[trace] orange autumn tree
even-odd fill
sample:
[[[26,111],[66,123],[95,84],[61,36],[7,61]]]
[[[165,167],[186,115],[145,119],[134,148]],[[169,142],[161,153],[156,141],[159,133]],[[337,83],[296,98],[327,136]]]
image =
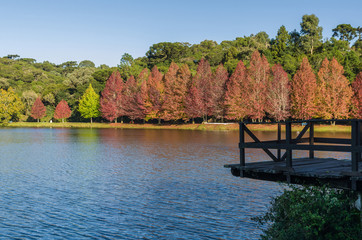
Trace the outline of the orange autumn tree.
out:
[[[316,110],[316,96],[317,84],[316,77],[306,57],[304,57],[301,64],[300,68],[298,69],[291,82],[291,99],[292,117],[295,119],[300,119],[304,120],[312,118],[315,114]]]
[[[249,114],[248,95],[249,91],[248,90],[248,86],[246,74],[246,69],[244,63],[240,60],[237,65],[235,70],[226,83],[225,102],[224,100],[226,118],[230,120],[242,120]]]
[[[31,114],[31,115],[35,120],[36,118],[38,123],[39,121],[39,119],[43,118],[46,114],[46,109],[39,96],[35,101],[32,107]]]
[[[71,111],[69,107],[67,102],[65,100],[61,100],[56,107],[54,115],[55,120],[56,119],[62,119],[63,124],[64,123],[64,119],[69,118],[71,115]]]
[[[198,90],[201,98],[200,112],[204,122],[207,122],[207,118],[210,114],[211,116],[212,108],[212,103],[211,105],[212,97],[211,97],[213,90],[213,83],[211,82],[212,74],[209,62],[203,58],[202,58],[198,64],[197,71],[193,79],[195,86]]]
[[[272,67],[271,81],[270,81],[268,86],[267,103],[266,109],[269,114],[273,118],[277,121],[284,120],[290,116],[290,88],[288,76],[284,70],[281,65],[277,64]]]
[[[356,77],[355,81],[353,82],[352,87],[354,93],[353,98],[353,117],[356,118],[362,119],[362,72],[360,72]]]
[[[151,72],[148,77],[147,82],[147,99],[145,104],[147,115],[146,114],[146,119],[156,119],[157,117],[159,125],[161,122],[161,110],[164,98],[164,89],[163,76],[162,74],[158,69],[156,65],[152,68]]]
[[[211,108],[211,115],[212,115],[217,119],[221,119],[222,122],[225,115],[225,107],[224,103],[225,91],[225,85],[228,79],[228,73],[227,71],[222,64],[220,64],[212,75],[212,83],[213,87],[210,95],[211,99],[210,103],[212,107]]]
[[[165,100],[162,108],[165,120],[176,120],[180,119],[187,120],[185,109],[185,101],[187,90],[187,85],[191,79],[191,73],[189,69],[188,65],[184,64],[180,68],[172,62],[168,72],[165,76]]]
[[[342,67],[334,57],[330,62],[325,58],[319,70],[318,75],[319,80],[318,93],[318,116],[323,118],[330,119],[347,118],[349,115],[349,110],[353,93],[351,88],[347,79],[343,74],[344,73],[343,66]]]
[[[249,86],[248,92],[249,90],[250,112],[250,117],[254,120],[261,121],[265,115],[266,99],[267,91],[267,87],[270,76],[270,67],[268,61],[264,55],[260,56],[260,54],[256,49],[251,56],[250,67],[247,74]]]

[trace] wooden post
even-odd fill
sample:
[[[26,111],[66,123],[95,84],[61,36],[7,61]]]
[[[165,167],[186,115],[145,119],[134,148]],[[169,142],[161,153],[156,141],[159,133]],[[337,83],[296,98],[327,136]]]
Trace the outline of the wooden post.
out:
[[[312,122],[308,123],[310,124],[309,133],[309,143],[310,145],[314,145],[314,123]],[[312,159],[314,158],[314,150],[309,150],[309,158]]]
[[[278,144],[280,144],[281,136],[281,124],[282,123],[278,122],[278,137],[277,135],[278,139]],[[281,161],[281,149],[277,149],[277,157],[278,161]]]
[[[240,177],[243,177],[243,173],[244,171],[243,167],[245,167],[245,147],[240,145],[245,143],[245,132],[244,134],[245,124],[242,122],[240,122],[239,125],[239,140],[240,158]]]
[[[351,137],[352,145],[351,143],[352,149],[351,153],[352,167],[352,172],[358,172],[358,160],[360,160],[360,153],[357,151],[355,151],[355,148],[357,148],[359,143],[359,121],[357,120],[352,120],[351,123]]]
[[[292,144],[291,126],[291,122],[289,121],[287,121],[286,124],[286,142],[287,146],[286,151],[286,166],[288,169],[292,168],[292,150],[290,145]]]
[[[360,120],[358,120],[358,144],[359,150],[361,150],[362,142],[362,121]],[[358,154],[358,162],[361,162],[362,161],[361,154],[362,152],[359,151]]]

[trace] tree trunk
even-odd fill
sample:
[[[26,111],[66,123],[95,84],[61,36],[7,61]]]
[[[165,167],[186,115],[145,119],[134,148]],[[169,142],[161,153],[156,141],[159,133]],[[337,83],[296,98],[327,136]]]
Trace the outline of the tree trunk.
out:
[[[192,118],[192,124],[195,124],[194,118]]]
[[[160,126],[161,122],[161,119],[159,117],[158,119],[158,123]]]
[[[64,123],[64,118],[62,118],[62,123]]]
[[[92,123],[92,116],[91,118],[91,125]]]
[[[117,118],[115,118],[115,123],[117,123]]]
[[[123,125],[123,115],[121,118],[121,122]]]
[[[39,119],[37,119],[38,124],[39,123]]]

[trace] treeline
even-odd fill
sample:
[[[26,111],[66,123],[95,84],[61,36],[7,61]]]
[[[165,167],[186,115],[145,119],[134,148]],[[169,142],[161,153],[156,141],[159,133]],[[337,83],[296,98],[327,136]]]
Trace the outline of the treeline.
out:
[[[136,78],[132,76],[124,82],[119,72],[113,72],[107,81],[100,97],[90,85],[79,101],[78,110],[82,117],[92,119],[100,116],[109,121],[116,121],[120,119],[146,121],[152,120],[177,121],[188,121],[198,119],[205,121],[244,120],[260,121],[270,119],[279,121],[291,118],[296,119],[324,118],[328,119],[362,118],[362,72],[358,74],[356,79],[351,86],[345,75],[343,68],[334,57],[330,60],[324,59],[317,74],[314,73],[307,58],[303,58],[301,65],[291,81],[282,66],[277,64],[271,67],[265,56],[256,51],[252,54],[249,68],[245,67],[243,61],[239,61],[235,70],[230,77],[221,63],[213,72],[208,61],[203,59],[199,62],[196,74],[193,77],[187,64],[179,66],[173,62],[164,76],[155,65],[150,72],[146,67]],[[70,114],[70,109],[65,101],[61,101],[56,109],[54,117],[58,119],[68,118]],[[38,97],[32,108],[32,117],[38,119],[45,116],[45,108]]]
[[[48,121],[53,118],[56,107],[62,100],[66,101],[72,111],[69,121],[85,121],[79,108],[81,99],[90,83],[95,93],[102,96],[107,80],[113,72],[118,71],[125,87],[131,76],[135,76],[136,88],[140,91],[146,91],[153,83],[148,81],[148,76],[157,68],[162,80],[164,94],[159,103],[151,103],[157,105],[162,105],[162,113],[149,114],[149,102],[141,117],[128,117],[124,119],[164,119],[165,121],[184,120],[195,118],[211,118],[220,121],[224,118],[232,120],[245,118],[254,119],[279,119],[271,110],[257,104],[265,104],[271,107],[273,97],[280,96],[280,92],[265,93],[263,88],[270,90],[274,79],[284,79],[288,81],[289,95],[289,102],[284,104],[287,114],[282,114],[282,117],[289,116],[296,119],[314,117],[355,117],[356,103],[346,103],[343,108],[348,108],[347,114],[331,114],[329,110],[321,110],[319,106],[327,106],[331,101],[322,97],[319,90],[307,100],[314,106],[306,108],[309,116],[296,114],[298,107],[294,104],[296,98],[300,102],[307,98],[297,94],[293,82],[308,61],[311,74],[315,76],[316,83],[311,85],[328,93],[329,82],[320,76],[320,69],[324,69],[328,58],[328,69],[333,68],[329,65],[337,63],[342,70],[342,77],[348,80],[349,86],[356,90],[359,86],[357,74],[362,71],[362,50],[361,27],[342,24],[333,29],[333,38],[323,40],[322,29],[319,25],[319,19],[314,15],[305,15],[302,19],[300,30],[288,31],[284,26],[280,27],[276,36],[272,39],[264,32],[237,38],[231,41],[224,41],[219,44],[209,39],[197,44],[163,42],[152,45],[144,57],[134,59],[130,54],[123,54],[119,66],[113,67],[102,65],[96,68],[93,62],[86,60],[79,63],[70,61],[57,65],[46,61],[39,63],[30,58],[21,58],[17,55],[9,55],[0,59],[0,88],[6,91],[14,92],[23,105],[20,112],[11,116],[11,121],[32,121],[31,110],[36,99],[40,97],[46,109],[46,115],[41,119]],[[183,109],[178,109],[179,115],[171,114],[172,110],[165,110],[170,101],[166,91],[171,83],[167,83],[168,75],[173,75],[172,70],[177,72],[175,79],[179,80],[181,72],[190,79],[185,88],[182,84],[178,90],[188,94],[178,94],[178,102],[182,101]],[[264,74],[267,78],[266,83],[271,85],[264,85],[255,80],[258,76],[252,76],[254,52],[258,52],[264,62],[268,62],[269,72]],[[237,72],[248,77],[235,85],[243,85],[242,91],[235,86],[233,92],[239,91],[243,94],[247,92],[255,97],[242,95],[241,99],[233,98],[230,89]],[[211,78],[210,83],[199,74],[200,63],[210,66]],[[195,102],[193,111],[186,107],[187,103],[199,99],[198,94],[202,94],[201,98],[209,97],[208,104]],[[214,86],[225,95],[215,95],[207,90],[207,84]],[[249,99],[248,111],[243,113],[239,106],[246,106],[245,99]],[[346,91],[344,99],[350,99],[350,91]],[[197,81],[201,81],[202,89],[197,89]],[[222,86],[218,78],[227,79]],[[198,111],[196,105],[205,105]],[[127,110],[137,112],[134,107]],[[97,117],[95,121],[102,121],[101,117]],[[220,100],[214,107],[216,98]],[[333,101],[336,96],[329,95]],[[239,67],[241,61],[245,67]],[[323,80],[326,86],[321,88]],[[138,93],[139,98],[145,94]],[[302,83],[301,88],[307,87]],[[146,86],[141,87],[144,81]],[[354,96],[353,101],[358,101]],[[338,108],[330,106],[327,108]],[[305,89],[303,94],[307,94]]]

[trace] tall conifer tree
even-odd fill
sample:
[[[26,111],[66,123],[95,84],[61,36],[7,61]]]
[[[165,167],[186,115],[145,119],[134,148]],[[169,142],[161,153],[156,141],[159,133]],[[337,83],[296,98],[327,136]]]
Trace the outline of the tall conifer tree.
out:
[[[113,72],[107,81],[100,100],[100,110],[102,114],[102,117],[106,118],[107,120],[111,121],[115,120],[115,122],[117,122],[117,118],[122,116],[125,115],[124,109],[122,103],[122,96],[123,86],[124,84],[119,72]]]
[[[347,118],[349,114],[349,108],[351,103],[351,99],[353,94],[352,90],[347,79],[343,74],[344,73],[343,66],[342,67],[334,57],[329,63],[327,59],[324,60],[320,69],[318,73],[319,81],[319,93],[320,93],[318,101],[320,108],[321,106],[320,114],[322,118],[330,119]]]
[[[225,110],[224,102],[226,81],[228,80],[228,73],[226,69],[224,68],[222,64],[220,64],[212,75],[212,82],[211,89],[209,97],[210,97],[209,105],[209,114],[214,116],[217,119],[223,119],[223,118],[225,114],[224,108]]]
[[[354,93],[353,98],[353,112],[354,118],[362,119],[362,72],[360,72],[356,77],[355,81],[353,82],[352,87]]]
[[[317,84],[315,75],[306,57],[304,57],[300,67],[295,74],[291,83],[291,97],[292,117],[295,119],[302,119],[304,120],[312,118],[316,112],[316,98]]]
[[[164,98],[164,102],[162,108],[162,115],[164,119],[164,120],[168,121],[172,120],[176,120],[174,114],[175,110],[177,107],[177,102],[175,102],[174,94],[174,90],[176,85],[177,77],[177,73],[179,69],[178,65],[176,63],[172,62],[167,72],[164,77],[165,91]]]
[[[147,83],[148,88],[147,89],[147,98],[145,106],[147,114],[146,118],[148,119],[157,118],[160,124],[161,118],[161,110],[164,99],[164,93],[165,89],[163,81],[163,76],[162,74],[158,69],[156,65],[152,68],[151,74],[150,72]]]
[[[188,65],[184,64],[177,70],[176,75],[175,81],[173,85],[168,84],[167,93],[167,97],[165,102],[163,106],[165,119],[168,120],[176,120],[181,119],[186,120],[187,118],[185,111],[185,99],[187,91],[187,85],[190,81],[191,75]]]
[[[78,110],[81,114],[82,117],[86,118],[90,118],[92,123],[94,117],[98,117],[100,115],[99,108],[100,105],[99,100],[99,96],[94,90],[91,84],[89,86],[81,98],[79,102],[79,105]]]
[[[248,99],[249,93],[247,81],[246,70],[244,63],[240,59],[235,70],[226,83],[225,102],[224,102],[226,114],[226,118],[230,120],[243,120],[249,113],[249,105]]]
[[[267,87],[270,75],[270,67],[268,62],[264,54],[261,58],[259,51],[254,51],[251,57],[250,66],[248,73],[248,77],[249,89],[248,89],[250,96],[249,95],[250,107],[250,116],[253,120],[257,120],[261,121],[265,115],[266,98],[267,92]]]
[[[207,116],[211,114],[212,112],[212,104],[210,104],[212,100],[210,99],[212,99],[211,95],[213,94],[212,75],[211,69],[209,64],[208,61],[202,58],[199,63],[198,66],[196,74],[193,81],[195,85],[196,88],[198,88],[199,93],[201,97],[201,101],[202,103],[200,106],[200,112],[202,112],[202,116],[204,121],[207,121]]]
[[[272,72],[271,79],[269,83],[268,88],[267,101],[266,110],[270,115],[273,118],[277,121],[284,120],[290,116],[290,89],[288,76],[282,67],[282,66],[277,64],[272,67]]]

